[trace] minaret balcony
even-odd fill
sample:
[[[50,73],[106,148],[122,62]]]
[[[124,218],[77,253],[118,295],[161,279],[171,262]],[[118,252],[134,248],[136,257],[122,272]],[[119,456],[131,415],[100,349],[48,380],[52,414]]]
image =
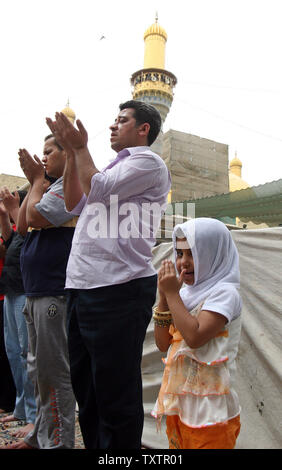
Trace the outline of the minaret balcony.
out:
[[[172,97],[173,95],[173,88],[177,82],[176,77],[172,73],[165,70],[154,68],[148,69],[143,69],[136,72],[131,76],[131,85],[133,85],[136,93],[147,90],[148,91],[159,91],[169,95]]]

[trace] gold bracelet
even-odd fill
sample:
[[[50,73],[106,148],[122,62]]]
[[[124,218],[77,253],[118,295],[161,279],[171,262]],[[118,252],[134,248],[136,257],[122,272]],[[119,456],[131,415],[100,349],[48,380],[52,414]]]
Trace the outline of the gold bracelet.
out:
[[[169,327],[172,322],[172,316],[169,310],[164,312],[159,312],[156,306],[153,310],[153,320],[155,324],[156,325],[160,327]]]
[[[161,315],[161,316],[164,315],[171,315],[170,310],[162,312],[160,312],[157,310],[157,306],[156,308],[155,306],[153,310],[154,314]]]
[[[156,313],[153,313],[153,319],[160,320],[170,320],[172,319],[172,315],[169,313],[170,314],[165,314],[161,315]]]
[[[172,318],[165,320],[163,320],[157,319],[153,317],[154,323],[156,325],[159,327],[168,327],[170,326],[172,322]]]

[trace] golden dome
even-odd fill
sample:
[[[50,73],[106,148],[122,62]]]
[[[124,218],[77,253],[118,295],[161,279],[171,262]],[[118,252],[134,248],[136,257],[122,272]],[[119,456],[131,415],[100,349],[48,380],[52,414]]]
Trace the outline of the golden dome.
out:
[[[167,34],[165,30],[159,25],[158,20],[158,16],[156,15],[155,23],[153,24],[145,31],[144,35],[144,39],[145,41],[147,37],[151,35],[157,35],[162,36],[165,40],[166,42],[167,38]]]
[[[231,192],[243,189],[249,188],[250,186],[247,182],[243,180],[241,176],[242,162],[237,158],[237,154],[235,154],[235,158],[230,162],[229,171],[229,188],[230,192]]]
[[[249,188],[251,186],[246,182],[242,179],[242,178],[235,174],[230,171],[229,174],[229,191],[231,192],[243,189]]]
[[[235,156],[230,163],[230,169],[234,167],[235,166],[243,167],[242,166],[242,162],[236,157],[238,156]]]
[[[76,117],[75,113],[69,106],[69,101],[66,106],[61,112],[66,115],[71,122],[74,123]]]

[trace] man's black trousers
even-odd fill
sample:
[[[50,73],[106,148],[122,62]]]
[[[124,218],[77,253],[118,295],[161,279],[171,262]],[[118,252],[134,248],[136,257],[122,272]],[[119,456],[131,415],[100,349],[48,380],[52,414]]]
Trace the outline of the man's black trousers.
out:
[[[74,393],[79,407],[79,421],[84,442],[86,449],[140,449],[144,418],[142,394],[141,364],[144,338],[152,315],[152,307],[155,301],[157,282],[157,275],[136,279],[126,283],[87,290],[77,290],[73,289],[68,291],[68,330],[71,376]]]

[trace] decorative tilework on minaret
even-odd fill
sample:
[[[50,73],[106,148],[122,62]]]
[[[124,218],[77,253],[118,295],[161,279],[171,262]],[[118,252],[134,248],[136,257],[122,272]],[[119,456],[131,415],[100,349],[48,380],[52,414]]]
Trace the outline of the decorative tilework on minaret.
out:
[[[167,34],[163,28],[159,25],[157,14],[156,16],[155,23],[148,28],[144,34],[145,49],[144,54],[144,68],[134,73],[131,77],[131,83],[134,87],[133,94],[133,98],[139,100],[147,102],[157,107],[161,114],[163,122],[164,122],[173,101],[173,89],[177,82],[176,77],[170,72],[165,69],[165,49],[167,38]]]
[[[173,89],[177,82],[176,77],[170,72],[165,69],[165,49],[167,38],[167,32],[158,24],[158,16],[156,15],[155,23],[150,26],[144,33],[145,50],[144,51],[144,68],[132,74],[131,79],[131,84],[133,87],[133,98],[137,100],[143,101],[153,105],[158,109],[164,122],[169,111],[173,100]],[[162,139],[162,131],[158,140],[155,145],[157,153],[161,153]]]

